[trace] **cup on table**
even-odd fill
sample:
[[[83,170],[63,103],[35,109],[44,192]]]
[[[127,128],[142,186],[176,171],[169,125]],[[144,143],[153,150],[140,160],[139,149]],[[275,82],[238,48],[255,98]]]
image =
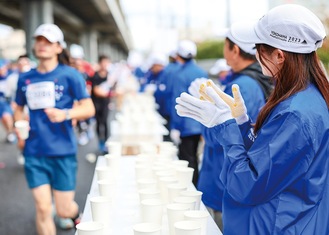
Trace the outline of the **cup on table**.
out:
[[[121,156],[122,154],[122,143],[117,141],[108,141],[106,142],[106,146],[108,149],[108,153],[111,154],[115,154]]]
[[[137,180],[137,186],[139,190],[148,188],[151,189],[157,189],[157,181],[155,179],[149,178],[142,178]]]
[[[196,222],[200,224],[201,228],[201,235],[206,235],[207,227],[207,222],[209,215],[209,214],[207,211],[203,210],[189,210],[191,211],[186,211],[184,214],[185,220],[195,221]]]
[[[121,156],[116,154],[106,154],[104,157],[106,161],[106,165],[113,171],[114,175],[118,176],[120,169],[120,160]]]
[[[96,172],[97,178],[99,180],[115,180],[115,176],[114,172],[110,167],[106,166],[99,166],[95,168]]]
[[[161,225],[153,223],[138,223],[140,224],[135,224],[133,227],[134,235],[161,235]]]
[[[102,180],[98,180],[97,182],[99,191],[99,195],[101,196],[110,197],[114,197],[116,193],[116,182],[113,180],[109,179],[106,179]]]
[[[28,121],[26,120],[19,120],[15,122],[14,125],[18,133],[19,137],[20,138],[24,140],[26,140],[29,136],[29,132],[30,126]]]
[[[187,187],[188,188],[192,182],[193,177],[194,169],[190,167],[179,167],[177,168],[176,169],[176,173],[178,180],[179,183]]]
[[[146,199],[156,198],[159,199],[161,198],[160,191],[157,189],[150,189],[146,188],[148,189],[142,189],[138,191],[140,200],[140,202]]]
[[[186,167],[187,169],[189,162],[186,160],[175,160],[171,162],[171,165],[176,168],[180,168],[181,167],[185,168]]]
[[[195,209],[198,210],[200,209],[201,198],[203,193],[201,191],[193,190],[185,190],[180,192],[180,196],[189,197],[191,197],[195,199],[196,201]]]
[[[175,235],[175,230],[174,225],[176,222],[184,220],[184,213],[189,210],[190,210],[190,206],[186,204],[175,203],[171,203],[166,206],[167,212],[168,223],[169,231],[169,235]]]
[[[149,165],[145,164],[136,164],[135,167],[135,172],[136,180],[138,180],[144,178],[154,178],[153,176],[153,172],[151,167]]]
[[[196,203],[196,199],[192,197],[188,197],[178,196],[179,197],[175,197],[173,201],[175,202],[173,203],[176,203],[185,204],[189,206],[190,210],[195,210]]]
[[[103,223],[99,222],[90,221],[86,222],[80,222],[80,223],[76,225],[77,233],[79,235],[103,235],[104,227]]]
[[[177,222],[174,224],[175,230],[175,235],[201,235],[201,227],[199,223],[195,223],[195,221],[185,220]]]
[[[177,183],[177,178],[172,176],[167,176],[169,177],[160,177],[159,180],[159,187],[162,200],[166,203],[169,201],[168,194],[168,190],[167,185],[175,183]]]
[[[168,193],[168,201],[169,203],[173,203],[174,202],[174,198],[175,198],[179,196],[181,191],[185,191],[187,188],[187,187],[178,183],[173,183],[175,184],[169,184],[167,185]]]
[[[142,222],[155,223],[160,225],[162,224],[163,210],[163,201],[160,199],[146,199],[141,201],[141,214]]]
[[[112,208],[112,201],[110,197],[96,196],[90,198],[91,212],[93,221],[103,223],[104,227],[107,227],[109,224],[111,220]]]

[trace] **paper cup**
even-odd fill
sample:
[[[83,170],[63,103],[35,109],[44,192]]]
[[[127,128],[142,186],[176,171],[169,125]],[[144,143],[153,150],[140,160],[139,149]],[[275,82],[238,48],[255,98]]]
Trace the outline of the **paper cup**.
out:
[[[137,185],[139,190],[148,188],[149,189],[157,189],[157,181],[155,179],[147,178],[144,178],[137,180]]]
[[[112,141],[108,141],[107,143],[106,141],[106,147],[108,148],[108,152],[109,154],[113,154],[121,156],[122,154],[122,146],[121,142]]]
[[[198,210],[200,209],[201,198],[203,193],[201,191],[191,190],[180,191],[180,196],[189,197],[191,197],[195,199],[196,201],[195,209]]]
[[[110,223],[111,219],[111,212],[112,212],[111,208],[112,202],[110,197],[97,196],[95,197],[90,198],[91,212],[93,221],[100,222],[104,224],[104,226],[106,226]]]
[[[179,183],[175,183],[173,184],[169,184],[167,185],[168,193],[168,201],[169,203],[173,203],[174,202],[174,198],[178,197],[179,196],[181,191],[185,191],[187,189],[186,186],[178,184]]]
[[[175,230],[175,235],[200,235],[201,233],[201,227],[199,223],[195,223],[195,221],[184,220],[186,221],[181,221],[177,222],[174,224]]]
[[[95,168],[96,172],[97,178],[99,180],[115,180],[115,176],[114,171],[110,168],[106,166],[100,166]]]
[[[141,214],[142,222],[144,222],[162,224],[163,210],[163,204],[162,200],[158,199],[146,199],[142,201],[141,202]]]
[[[89,221],[87,222],[82,222],[77,225],[76,224],[77,234],[80,235],[103,235],[104,227],[103,223],[99,222],[95,222]]]
[[[192,210],[190,211],[186,211],[184,214],[185,219],[187,220],[194,221],[200,224],[201,228],[201,235],[206,235],[207,227],[207,222],[209,215],[209,214],[207,211],[203,210]]]
[[[142,189],[138,191],[139,193],[139,197],[141,202],[142,201],[146,199],[148,199],[155,198],[160,199],[161,195],[160,197],[160,191],[156,189]]]
[[[111,197],[115,197],[116,195],[116,182],[114,180],[106,179],[105,180],[101,180],[97,181],[98,185],[99,193],[100,196]]]
[[[25,120],[18,120],[20,121],[16,121],[14,124],[15,127],[18,132],[20,138],[24,140],[28,138],[29,136],[29,122]]]
[[[134,235],[161,235],[161,225],[153,223],[140,223],[133,226]]]
[[[191,197],[187,197],[179,196],[175,198],[174,199],[174,203],[176,203],[185,204],[189,206],[190,210],[194,210],[195,208],[196,202],[195,198]]]
[[[188,188],[192,182],[194,169],[189,167],[178,167],[180,168],[176,168],[176,172],[178,180],[179,183],[187,187]]]
[[[169,231],[169,235],[175,235],[175,230],[174,225],[176,222],[184,220],[184,213],[189,210],[190,210],[190,206],[186,204],[172,203],[170,204],[168,204],[166,208],[167,210],[168,223]]]

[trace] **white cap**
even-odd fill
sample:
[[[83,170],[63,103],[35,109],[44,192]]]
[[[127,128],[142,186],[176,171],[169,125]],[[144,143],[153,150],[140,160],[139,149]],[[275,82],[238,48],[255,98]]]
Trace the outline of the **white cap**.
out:
[[[45,24],[39,25],[34,34],[34,37],[41,36],[45,37],[49,42],[54,43],[58,42],[62,47],[64,44],[64,37],[63,33],[57,25],[53,24],[48,24],[49,23]]]
[[[254,55],[256,54],[256,50],[255,43],[251,42],[243,42],[236,39],[235,36],[233,36],[232,32],[234,32],[237,34],[242,30],[238,27],[235,27],[239,24],[234,23],[236,24],[232,24],[230,28],[228,29],[226,33],[226,37],[229,39],[241,49],[245,52],[249,54]]]
[[[150,67],[156,64],[159,65],[166,66],[168,62],[167,56],[163,55],[165,54],[159,53],[153,53],[150,57],[149,62]]]
[[[233,37],[237,40],[245,43],[266,44],[279,49],[296,53],[310,53],[322,46],[323,40],[326,35],[324,26],[316,15],[306,8],[302,6],[294,4],[284,4],[286,5],[281,5],[272,9],[259,20],[259,21],[251,23],[242,22],[235,26],[231,31]]]
[[[210,68],[209,73],[213,75],[216,75],[223,71],[228,71],[232,68],[231,67],[227,65],[227,63],[225,59],[218,59],[212,67]]]
[[[79,45],[75,44],[71,44],[73,45],[70,45],[70,56],[75,59],[83,59],[84,57],[84,52],[83,48]]]
[[[183,40],[179,42],[177,50],[177,54],[182,57],[188,59],[195,57],[197,53],[197,47],[195,43],[189,40]]]

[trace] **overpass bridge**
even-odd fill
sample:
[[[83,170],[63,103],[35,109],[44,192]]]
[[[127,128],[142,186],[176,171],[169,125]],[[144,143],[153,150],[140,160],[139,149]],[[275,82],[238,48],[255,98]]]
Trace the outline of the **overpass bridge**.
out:
[[[26,50],[30,54],[33,43],[32,37],[37,26],[43,23],[56,23],[63,31],[65,39],[68,45],[75,43],[81,45],[84,49],[86,59],[92,62],[96,62],[99,53],[108,55],[114,60],[125,59],[132,46],[131,36],[121,9],[119,0],[0,0],[0,23],[8,25],[16,29],[24,29],[26,36]]]

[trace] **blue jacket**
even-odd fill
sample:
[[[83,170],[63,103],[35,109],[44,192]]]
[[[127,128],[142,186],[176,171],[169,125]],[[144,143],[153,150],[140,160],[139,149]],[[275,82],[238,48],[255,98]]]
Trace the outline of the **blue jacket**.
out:
[[[154,94],[156,101],[159,106],[159,113],[163,116],[167,116],[168,118],[171,114],[171,110],[174,105],[171,98],[172,96],[173,88],[173,84],[176,71],[179,69],[180,65],[179,63],[175,62],[171,63],[169,63],[158,78],[157,83],[157,89]]]
[[[202,124],[190,118],[182,117],[178,116],[175,109],[176,102],[175,99],[180,96],[181,92],[188,92],[188,88],[192,82],[197,78],[203,77],[207,78],[208,75],[207,72],[202,69],[192,60],[191,60],[180,66],[180,69],[176,72],[174,80],[173,89],[173,104],[171,108],[171,129],[176,129],[180,131],[181,138],[182,137],[190,136],[194,135],[201,134],[202,130]]]
[[[224,161],[224,152],[222,146],[217,144],[210,134],[210,129],[204,127],[202,135],[203,135],[205,142],[203,157],[197,188],[203,192],[202,200],[205,205],[217,211],[222,211],[222,202],[224,187],[219,177]],[[238,84],[242,95],[245,101],[249,116],[254,120],[256,120],[259,110],[265,103],[264,95],[260,86],[254,79],[246,75],[234,73],[227,79],[228,83],[224,91],[224,92],[232,96],[232,84]]]
[[[221,174],[221,180],[225,186],[223,202],[224,235],[244,234],[299,235],[324,235],[329,234],[329,157],[329,117],[328,108],[321,94],[314,85],[310,84],[308,88],[288,98],[277,105],[272,111],[255,137],[251,132],[243,136],[234,119],[229,120],[224,123],[210,129],[218,144],[222,145],[224,150],[224,162]],[[254,143],[246,147],[245,143],[249,141]]]

